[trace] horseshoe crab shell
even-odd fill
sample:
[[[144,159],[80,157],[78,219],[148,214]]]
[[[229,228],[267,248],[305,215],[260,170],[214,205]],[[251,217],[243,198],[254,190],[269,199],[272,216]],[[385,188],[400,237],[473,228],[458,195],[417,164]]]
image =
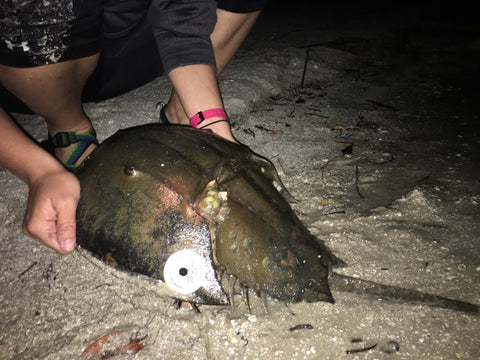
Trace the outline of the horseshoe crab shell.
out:
[[[219,282],[217,274],[221,271],[235,276],[243,286],[266,293],[273,298],[288,301],[333,301],[327,281],[330,266],[336,259],[318,240],[313,237],[295,215],[285,197],[286,193],[272,164],[244,146],[229,142],[211,133],[173,125],[149,124],[119,131],[100,145],[77,173],[82,189],[77,215],[77,242],[117,267],[165,281],[172,291],[172,297],[197,303],[226,304],[228,299]]]

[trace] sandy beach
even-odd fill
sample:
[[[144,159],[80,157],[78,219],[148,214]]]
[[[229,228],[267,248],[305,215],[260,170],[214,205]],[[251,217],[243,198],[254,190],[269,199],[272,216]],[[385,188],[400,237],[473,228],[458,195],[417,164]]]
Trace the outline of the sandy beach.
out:
[[[219,80],[236,139],[273,161],[284,183],[296,201],[291,204],[308,229],[348,265],[338,273],[480,304],[480,123],[478,115],[480,40],[467,13],[456,8],[431,10],[427,6],[363,5],[342,1],[324,8],[300,1],[295,8],[267,8],[252,33]],[[28,192],[27,186],[4,169],[0,169],[0,359],[100,359],[100,355],[81,357],[82,352],[97,339],[116,330],[123,335],[116,340],[121,344],[138,335],[145,347],[136,354],[116,355],[112,359],[195,359],[199,360],[232,359],[480,359],[480,319],[479,315],[425,306],[379,301],[372,297],[332,290],[336,302],[284,304],[269,299],[267,315],[259,298],[251,294],[251,313],[239,295],[234,307],[201,306],[199,315],[188,307],[175,308],[173,300],[164,296],[162,286],[143,278],[110,269],[83,250],[62,257],[22,234],[21,229]],[[169,99],[170,85],[164,76],[146,85],[113,99],[84,105],[102,141],[119,129],[158,121],[157,101]],[[13,114],[19,123],[38,141],[46,138],[46,127],[40,116]],[[377,345],[368,351],[349,354],[345,351]]]

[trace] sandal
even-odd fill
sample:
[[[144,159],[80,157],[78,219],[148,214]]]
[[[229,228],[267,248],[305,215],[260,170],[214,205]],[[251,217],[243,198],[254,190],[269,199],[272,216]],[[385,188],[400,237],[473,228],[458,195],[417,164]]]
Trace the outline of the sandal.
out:
[[[85,133],[65,132],[61,132],[49,138],[41,143],[42,147],[50,153],[54,155],[56,149],[54,148],[67,147],[75,143],[76,145],[72,150],[63,164],[67,169],[73,173],[80,167],[80,164],[75,164],[82,156],[87,149],[91,144],[99,145],[99,141],[97,139],[95,130],[92,128],[91,130]]]
[[[165,109],[166,105],[164,102],[161,101],[157,103],[156,108],[159,112],[159,120],[161,124],[167,125],[171,125],[171,123],[168,119],[165,113]],[[202,120],[198,121],[198,122],[195,126],[191,125],[192,127],[197,128],[201,130],[208,127],[208,126],[221,122],[225,122],[230,123],[230,122],[225,112],[222,109],[222,113],[219,115],[222,115],[226,118],[224,119],[217,120],[205,125],[201,126],[200,127],[202,121],[206,120],[205,118]],[[195,115],[201,114],[203,112],[200,112]],[[214,115],[218,115],[216,112]],[[212,116],[211,114],[210,117]]]
[[[168,119],[165,113],[165,110],[166,104],[162,101],[158,103],[157,102],[156,109],[159,110],[159,115],[160,119],[159,119],[161,124],[170,125],[171,123]]]

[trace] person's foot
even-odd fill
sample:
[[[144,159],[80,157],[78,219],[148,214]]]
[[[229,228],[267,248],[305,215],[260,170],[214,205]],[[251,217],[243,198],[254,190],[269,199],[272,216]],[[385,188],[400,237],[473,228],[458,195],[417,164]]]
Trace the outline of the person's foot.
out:
[[[189,120],[182,107],[176,106],[172,104],[172,101],[167,103],[159,103],[160,109],[161,122],[166,123],[184,125],[190,125]]]
[[[99,145],[95,131],[91,126],[87,127],[83,127],[56,132],[49,140],[54,149],[54,155],[68,170],[75,172],[79,166],[92,151]]]

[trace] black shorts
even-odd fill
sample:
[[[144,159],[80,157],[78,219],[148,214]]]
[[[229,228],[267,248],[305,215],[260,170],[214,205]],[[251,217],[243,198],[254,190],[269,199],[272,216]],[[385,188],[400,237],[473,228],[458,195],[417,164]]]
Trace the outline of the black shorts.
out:
[[[0,0],[0,64],[15,67],[35,67],[89,56],[101,52],[100,60],[95,70],[86,83],[82,96],[84,101],[99,101],[122,94],[151,81],[162,74],[163,70],[154,37],[146,18],[150,0],[50,0],[55,9],[48,9],[43,7],[44,0],[33,0],[22,8],[12,8],[11,1]],[[218,8],[237,13],[247,13],[262,9],[267,0],[218,0]],[[17,98],[0,84],[0,107],[8,111],[19,112],[29,112],[28,108]]]
[[[102,16],[101,1],[95,0],[61,0],[45,2],[41,0],[32,1],[0,1],[0,64],[15,67],[31,67],[50,64],[91,55],[99,51],[102,43]]]
[[[114,39],[124,37],[143,20],[150,4],[150,0],[62,0],[46,1],[42,0],[24,1],[10,1],[0,0],[0,64],[15,67],[33,67],[85,57],[96,53],[102,50],[104,37]],[[259,10],[264,7],[266,0],[218,0],[218,8],[232,12],[243,13]]]

